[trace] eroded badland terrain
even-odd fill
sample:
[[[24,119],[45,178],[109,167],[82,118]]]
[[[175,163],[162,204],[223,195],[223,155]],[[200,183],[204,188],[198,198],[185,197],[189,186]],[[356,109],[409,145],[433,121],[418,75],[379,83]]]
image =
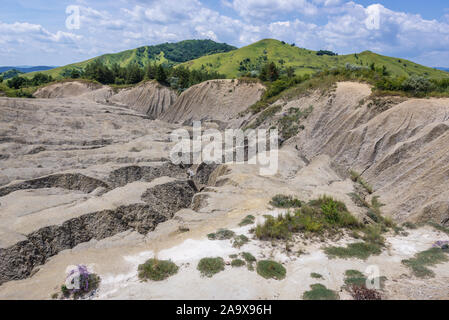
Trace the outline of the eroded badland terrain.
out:
[[[336,292],[340,299],[353,299],[343,288],[348,269],[363,272],[370,266],[378,267],[383,285],[380,290],[383,299],[449,299],[449,262],[444,258],[422,267],[431,271],[424,276],[403,262],[431,248],[435,242],[449,240],[445,227],[449,222],[449,99],[417,99],[393,97],[372,97],[370,85],[352,82],[341,82],[328,92],[313,91],[273,103],[270,117],[243,112],[262,97],[264,89],[262,84],[237,80],[211,80],[192,87],[180,95],[170,89],[152,82],[121,90],[80,82],[63,82],[40,89],[33,99],[0,98],[0,299],[49,299],[64,283],[67,266],[81,264],[89,266],[101,277],[101,284],[90,298],[101,299],[301,299],[313,284],[319,283]],[[204,129],[244,128],[251,125],[268,129],[296,110],[302,111],[300,131],[288,139],[284,139],[279,151],[279,171],[274,176],[261,176],[257,164],[194,165],[190,168],[196,175],[190,180],[185,166],[172,165],[169,154],[175,143],[170,141],[171,131],[184,127],[191,131],[191,121],[200,120]],[[275,195],[293,196],[305,203],[326,195],[344,203],[361,224],[373,223],[371,203],[382,203],[381,212],[394,226],[383,232],[384,241],[380,252],[364,257],[330,256],[325,248],[342,247],[362,241],[348,231],[332,236],[311,236],[305,232],[297,232],[288,240],[266,240],[257,238],[253,229],[268,217],[286,213],[289,209],[275,207],[271,201]],[[141,281],[138,276],[138,265],[155,256],[159,259],[173,261],[179,268],[177,273],[162,281]],[[231,260],[248,252],[258,261],[271,260],[281,263],[287,272],[282,280],[262,278],[248,258],[245,266],[230,265]],[[206,257],[222,257],[225,263],[224,270],[210,277],[204,276],[197,270],[198,261]],[[230,230],[236,235],[245,235],[249,241],[236,245],[236,237],[213,241],[209,235],[220,229]],[[247,224],[239,224],[248,215],[255,217]],[[428,222],[439,224],[437,229]]]

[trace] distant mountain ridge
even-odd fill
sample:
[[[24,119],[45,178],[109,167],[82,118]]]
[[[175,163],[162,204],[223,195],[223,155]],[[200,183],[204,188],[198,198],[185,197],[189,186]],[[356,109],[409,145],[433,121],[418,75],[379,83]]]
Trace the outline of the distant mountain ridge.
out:
[[[16,70],[20,72],[25,73],[33,72],[50,70],[56,68],[58,68],[54,66],[0,66],[0,73],[3,73],[7,71],[15,69]]]

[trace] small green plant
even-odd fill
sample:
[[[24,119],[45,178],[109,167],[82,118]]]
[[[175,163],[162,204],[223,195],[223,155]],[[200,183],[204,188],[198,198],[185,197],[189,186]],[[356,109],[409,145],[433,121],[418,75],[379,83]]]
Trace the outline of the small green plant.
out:
[[[245,217],[239,224],[240,227],[253,224],[255,221],[255,217],[253,215],[249,215]]]
[[[54,299],[58,299],[59,295],[58,293],[54,293],[51,295],[51,299],[56,300]]]
[[[231,266],[234,267],[241,267],[245,265],[245,261],[240,259],[234,259],[233,261],[232,259]]]
[[[272,279],[281,280],[285,278],[286,274],[286,269],[281,264],[271,260],[262,260],[257,263],[257,273],[261,276],[267,279]]]
[[[233,246],[233,247],[237,248],[241,248],[244,245],[250,241],[249,238],[244,235],[239,235],[234,237]]]
[[[215,233],[211,233],[207,235],[209,240],[228,240],[234,237],[235,233],[233,231],[226,229],[220,229]]]
[[[215,258],[204,258],[199,261],[197,268],[201,273],[202,276],[211,277],[225,269],[225,265],[224,261],[221,257],[217,257]]]
[[[418,228],[417,225],[411,222],[406,222],[401,225],[404,227],[404,228],[414,230]]]
[[[363,273],[357,270],[347,270],[345,273],[345,277],[344,281],[345,285],[349,286],[354,285],[360,286],[364,286],[366,285],[366,281],[367,279]]]
[[[306,291],[303,295],[303,299],[306,300],[339,300],[339,294],[334,291],[327,289],[324,285],[320,284],[314,284],[310,286],[311,290],[310,291]]]
[[[299,208],[302,206],[302,202],[298,199],[291,196],[281,195],[275,195],[270,202],[271,205],[278,208]]]
[[[428,224],[437,230],[438,230],[445,233],[449,235],[449,228],[446,227],[439,224],[433,222],[429,222]]]
[[[325,253],[331,258],[340,258],[344,259],[355,258],[365,260],[372,255],[379,255],[382,251],[381,247],[378,244],[366,242],[359,242],[350,244],[345,247],[328,247],[324,249]]]
[[[313,272],[313,273],[310,274],[311,277],[315,279],[324,279],[324,278],[321,274]]]
[[[362,178],[360,174],[355,171],[352,171],[350,172],[351,180],[358,183],[370,194],[372,194],[374,191],[371,185],[370,185]]]
[[[241,255],[245,261],[246,261],[248,270],[253,271],[254,271],[254,264],[257,260],[256,259],[251,253],[247,252],[242,252]]]
[[[156,281],[161,281],[177,273],[178,271],[178,266],[174,263],[168,260],[148,259],[145,263],[138,266],[138,274],[139,278],[143,281],[151,280]]]
[[[401,261],[403,264],[410,268],[415,276],[422,278],[430,277],[434,277],[435,273],[427,267],[436,266],[434,265],[445,262],[449,260],[445,252],[440,248],[432,248],[425,251],[417,253],[413,258]]]

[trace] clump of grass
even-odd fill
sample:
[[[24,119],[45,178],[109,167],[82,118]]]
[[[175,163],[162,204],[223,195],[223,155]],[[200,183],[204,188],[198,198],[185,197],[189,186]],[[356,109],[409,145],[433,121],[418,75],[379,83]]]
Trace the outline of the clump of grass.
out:
[[[366,281],[367,279],[363,273],[357,270],[347,270],[345,273],[345,277],[344,281],[345,285],[350,286],[354,285],[359,286],[364,286],[366,285]]]
[[[302,110],[298,108],[290,108],[287,113],[283,115],[283,117],[279,120],[280,134],[283,139],[286,140],[298,134],[299,130],[303,130],[304,126],[299,124],[301,119],[306,119],[310,114],[313,110],[313,106],[310,106],[308,109]]]
[[[291,196],[281,195],[275,195],[270,202],[271,205],[278,208],[299,208],[302,206],[302,202],[298,199]]]
[[[311,277],[315,279],[324,279],[324,278],[321,274],[313,272],[313,273],[310,274]]]
[[[432,248],[425,251],[417,253],[413,258],[401,261],[403,264],[410,268],[415,276],[422,278],[430,277],[434,277],[435,273],[427,267],[436,266],[434,265],[445,262],[449,260],[445,252],[440,248]]]
[[[303,232],[320,233],[324,231],[333,232],[341,232],[342,227],[350,229],[359,227],[360,225],[357,219],[349,213],[344,203],[337,201],[330,197],[323,196],[318,199],[311,201],[306,205],[302,205],[300,209],[296,210],[294,214],[288,213],[285,215],[280,215],[276,218],[268,216],[264,224],[256,226],[255,234],[258,239],[265,240],[282,239],[286,240],[291,238],[292,233]]]
[[[139,278],[143,281],[151,280],[156,281],[161,281],[177,273],[179,268],[176,264],[172,262],[167,260],[149,259],[145,263],[138,266],[138,274]]]
[[[372,194],[374,191],[371,185],[370,185],[362,178],[360,174],[355,171],[352,171],[350,172],[351,180],[358,183],[370,194]]]
[[[232,259],[231,266],[234,267],[241,267],[245,265],[245,261],[240,259],[234,259],[233,261]]]
[[[228,258],[235,259],[239,256],[236,254],[232,254],[228,256],[230,257]]]
[[[438,230],[445,233],[449,235],[449,228],[446,227],[439,224],[433,222],[429,222],[428,224],[437,230]]]
[[[344,259],[355,258],[365,260],[372,255],[379,255],[382,251],[381,246],[377,244],[373,243],[365,242],[359,242],[355,243],[349,244],[345,247],[328,247],[324,249],[325,253],[331,258],[340,258]]]
[[[257,263],[257,273],[261,276],[267,279],[272,279],[281,280],[285,278],[286,274],[286,269],[281,264],[271,260],[262,260]]]
[[[245,217],[239,224],[240,227],[253,224],[255,221],[255,217],[253,215],[249,215]]]
[[[311,290],[310,291],[306,291],[303,295],[303,299],[306,300],[339,300],[339,294],[334,291],[327,289],[324,285],[320,284],[314,284],[310,286]]]
[[[237,248],[241,248],[244,245],[250,241],[249,238],[244,235],[239,235],[234,237],[233,246],[233,247]]]
[[[201,273],[202,276],[211,277],[216,274],[224,270],[225,269],[225,265],[224,260],[220,257],[212,258],[208,257],[210,258],[204,258],[199,261],[197,268]]]
[[[254,271],[254,263],[256,262],[256,258],[250,253],[246,252],[244,252],[241,254],[244,260],[246,261],[248,270],[253,271]]]
[[[228,240],[234,237],[235,233],[233,231],[226,229],[220,229],[215,233],[211,233],[207,235],[209,240]]]
[[[401,225],[404,227],[404,228],[414,230],[418,228],[417,225],[411,222],[406,222]]]

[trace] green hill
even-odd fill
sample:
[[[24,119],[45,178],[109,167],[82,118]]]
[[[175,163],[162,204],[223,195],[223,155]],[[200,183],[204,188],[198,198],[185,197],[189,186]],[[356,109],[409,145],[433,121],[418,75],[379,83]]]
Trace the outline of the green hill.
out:
[[[122,67],[135,63],[142,67],[146,66],[150,63],[155,63],[167,65],[174,65],[198,58],[207,55],[228,52],[237,49],[237,48],[224,43],[217,43],[211,40],[186,40],[175,43],[167,43],[151,46],[146,46],[113,54],[107,54],[81,62],[72,64],[46,71],[41,72],[52,77],[57,79],[63,77],[67,73],[74,69],[80,70],[85,68],[90,62],[99,61],[110,68],[114,63]],[[24,75],[29,78],[33,76],[35,72]]]
[[[448,78],[449,74],[445,72],[420,65],[407,60],[389,57],[380,55],[367,51],[357,54],[343,55],[339,56],[321,55],[317,55],[317,52],[297,47],[277,40],[269,39],[265,39],[234,51],[205,56],[182,64],[193,69],[204,69],[218,72],[225,75],[230,78],[238,77],[253,72],[258,72],[262,66],[268,61],[273,61],[283,70],[289,67],[293,67],[297,75],[312,74],[318,71],[335,67],[352,67],[369,67],[373,62],[377,68],[384,66],[391,75],[402,76],[406,76],[419,75],[434,78]]]

